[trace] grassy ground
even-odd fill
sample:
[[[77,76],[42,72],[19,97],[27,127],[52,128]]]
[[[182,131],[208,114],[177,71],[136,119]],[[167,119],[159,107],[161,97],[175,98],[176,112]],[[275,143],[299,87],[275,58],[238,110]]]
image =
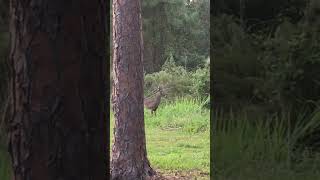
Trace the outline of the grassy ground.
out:
[[[291,133],[285,130],[290,126],[287,120],[280,118],[269,119],[265,121],[247,119],[246,116],[241,116],[232,114],[226,118],[215,117],[214,125],[215,133],[213,139],[215,140],[214,149],[214,168],[215,166],[214,176],[221,180],[316,180],[320,179],[320,154],[315,153],[302,148],[294,151],[293,144],[296,144],[298,138],[303,136],[305,133],[310,132],[320,124],[320,113],[317,112],[312,115],[307,117],[301,118],[300,122],[295,126],[291,127]]]
[[[145,117],[146,133],[148,157],[152,167],[166,177],[174,177],[182,179],[209,179],[210,151],[210,140],[209,133],[210,129],[209,124],[209,111],[201,108],[201,102],[194,100],[179,100],[174,103],[163,105],[161,105],[157,111],[157,116],[151,116],[149,111],[145,110]],[[111,121],[113,124],[113,116]],[[111,139],[113,135],[111,131]]]
[[[145,111],[145,117],[148,157],[152,167],[163,176],[178,179],[209,179],[209,174],[213,172],[213,176],[220,180],[316,180],[320,179],[320,154],[312,153],[306,149],[301,149],[298,151],[293,151],[293,146],[298,138],[320,126],[320,110],[309,116],[301,116],[300,121],[297,125],[291,127],[291,134],[285,130],[290,126],[285,118],[276,118],[268,119],[263,121],[250,118],[245,115],[234,114],[224,117],[215,114],[213,124],[214,136],[210,138],[215,141],[213,150],[214,154],[214,171],[209,172],[210,147],[209,126],[209,111],[202,109],[200,103],[195,100],[179,100],[171,104],[162,104],[157,111],[157,116],[151,116],[149,111]],[[9,160],[4,148],[0,146],[0,179],[6,180],[9,179]],[[110,121],[113,125],[113,116]]]
[[[210,139],[209,134],[209,111],[201,108],[201,102],[194,100],[183,100],[183,99],[167,105],[162,104],[157,111],[157,116],[151,116],[150,112],[146,110],[145,114],[146,133],[148,156],[152,167],[160,174],[171,179],[177,178],[180,179],[209,179]],[[0,147],[0,180],[9,180],[10,174],[9,158],[5,147]],[[113,117],[111,114],[111,122],[113,125]],[[112,131],[110,136],[113,136]],[[113,129],[111,125],[111,131]]]

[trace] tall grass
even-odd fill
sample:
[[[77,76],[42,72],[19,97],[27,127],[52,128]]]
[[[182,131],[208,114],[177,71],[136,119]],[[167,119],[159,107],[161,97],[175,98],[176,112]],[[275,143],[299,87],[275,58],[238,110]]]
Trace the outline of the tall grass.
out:
[[[316,130],[320,124],[320,111],[318,110],[312,114],[307,116],[305,115],[298,118],[298,122],[293,125],[289,120],[291,118],[287,116],[264,119],[248,119],[247,113],[234,113],[231,111],[225,116],[215,113],[213,123],[214,135],[213,139],[214,143],[214,164],[216,176],[220,179],[240,180],[245,179],[288,179],[292,180],[313,179],[320,179],[320,155],[316,153],[312,153],[306,148],[296,148],[298,140],[308,135]]]
[[[174,101],[161,104],[157,111],[157,116],[152,116],[149,110],[145,109],[145,120],[146,126],[151,128],[155,127],[165,129],[175,129],[190,133],[195,133],[209,131],[210,129],[210,121],[209,123],[210,116],[209,109],[203,108],[203,103],[200,99],[183,98],[179,98]]]

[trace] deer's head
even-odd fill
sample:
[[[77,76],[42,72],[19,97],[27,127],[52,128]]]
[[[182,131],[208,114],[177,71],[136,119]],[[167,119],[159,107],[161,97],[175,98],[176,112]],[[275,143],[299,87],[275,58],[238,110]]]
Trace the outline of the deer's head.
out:
[[[157,90],[158,94],[159,92],[161,96],[165,96],[165,94],[162,88],[163,87],[158,86]]]

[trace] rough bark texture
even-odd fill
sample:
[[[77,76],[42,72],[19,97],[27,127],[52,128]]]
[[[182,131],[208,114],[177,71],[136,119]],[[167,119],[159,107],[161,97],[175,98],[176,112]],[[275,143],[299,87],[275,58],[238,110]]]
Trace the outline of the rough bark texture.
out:
[[[14,180],[102,180],[107,179],[108,172],[108,146],[109,128],[107,128],[108,92],[106,86],[107,71],[106,62],[106,26],[106,3],[102,0],[93,0],[89,1],[81,0],[11,0],[10,9],[11,52],[9,60],[12,68],[10,101],[8,113],[9,131],[9,151],[11,155],[14,173]]]
[[[139,0],[119,0],[113,2],[113,43],[114,47],[113,56],[113,109],[115,116],[115,123],[114,140],[112,150],[112,162],[111,171],[113,179],[122,180],[133,180],[148,179],[155,174],[151,167],[147,158],[145,134],[144,127],[143,86],[143,59],[142,50],[143,44],[141,30],[141,9]]]

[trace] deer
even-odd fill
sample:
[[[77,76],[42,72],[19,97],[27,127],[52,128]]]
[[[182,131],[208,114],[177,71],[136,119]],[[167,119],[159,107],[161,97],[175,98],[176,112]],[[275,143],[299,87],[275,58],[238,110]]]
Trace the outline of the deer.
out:
[[[156,111],[161,101],[161,97],[165,95],[164,94],[161,88],[159,87],[158,86],[157,91],[154,98],[144,98],[144,105],[146,108],[151,110],[151,114],[153,114],[153,112],[156,116]]]

